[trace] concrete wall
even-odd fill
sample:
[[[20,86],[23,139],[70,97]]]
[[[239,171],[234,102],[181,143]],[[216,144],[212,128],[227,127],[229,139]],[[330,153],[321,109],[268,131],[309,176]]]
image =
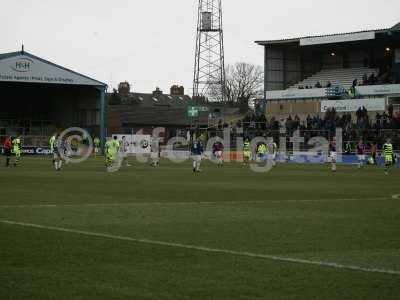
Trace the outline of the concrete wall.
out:
[[[321,104],[319,100],[283,100],[279,101],[269,101],[267,104],[267,112],[266,114],[268,118],[274,117],[279,118],[287,117],[289,115],[295,116],[296,114],[302,119],[306,118],[308,114],[309,115],[321,114]]]

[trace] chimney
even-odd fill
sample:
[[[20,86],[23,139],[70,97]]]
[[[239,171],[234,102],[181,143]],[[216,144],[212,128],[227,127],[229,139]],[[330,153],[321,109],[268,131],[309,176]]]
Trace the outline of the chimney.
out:
[[[153,91],[152,95],[156,97],[159,96],[163,95],[163,91],[161,91],[159,87],[158,88],[157,86],[155,91]]]
[[[131,86],[130,85],[126,80],[125,82],[123,82],[119,83],[118,88],[118,93],[125,97],[129,95]]]
[[[170,90],[170,95],[175,96],[184,96],[184,88],[183,86],[173,85]]]

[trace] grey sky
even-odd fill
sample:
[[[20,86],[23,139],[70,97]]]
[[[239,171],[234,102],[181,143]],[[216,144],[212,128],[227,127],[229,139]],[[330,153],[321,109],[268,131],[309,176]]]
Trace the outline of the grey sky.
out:
[[[133,86],[133,91],[150,92],[157,86],[167,92],[172,84],[183,84],[187,93],[191,93],[194,60],[195,32],[198,0],[61,0],[1,0],[0,21],[0,53],[19,50],[23,42],[28,52],[39,56],[110,84],[114,87],[121,81],[128,80]],[[262,0],[223,0],[226,63],[242,61],[263,65],[263,49],[253,43],[256,40],[295,37],[299,36],[343,32],[391,27],[400,20],[400,0],[334,0],[330,1],[304,0],[282,0],[278,1]]]

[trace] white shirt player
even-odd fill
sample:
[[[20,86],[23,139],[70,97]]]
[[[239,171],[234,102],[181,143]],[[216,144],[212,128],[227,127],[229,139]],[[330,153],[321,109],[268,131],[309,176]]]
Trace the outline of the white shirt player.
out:
[[[121,139],[120,148],[120,152],[124,154],[128,153],[129,147],[129,142],[127,142],[124,138],[122,141]]]
[[[160,157],[160,150],[159,139],[157,138],[152,138],[150,146],[151,150],[151,155],[150,153],[151,161],[151,165],[155,167],[156,167],[159,165]]]

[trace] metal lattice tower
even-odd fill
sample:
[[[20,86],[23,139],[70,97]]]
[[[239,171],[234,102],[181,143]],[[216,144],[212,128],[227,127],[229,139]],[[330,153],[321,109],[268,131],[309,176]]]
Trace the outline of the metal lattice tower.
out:
[[[224,101],[225,81],[224,51],[222,17],[222,7],[221,0],[199,0],[198,15],[196,46],[194,74],[193,89],[193,98],[204,97],[211,101]]]

